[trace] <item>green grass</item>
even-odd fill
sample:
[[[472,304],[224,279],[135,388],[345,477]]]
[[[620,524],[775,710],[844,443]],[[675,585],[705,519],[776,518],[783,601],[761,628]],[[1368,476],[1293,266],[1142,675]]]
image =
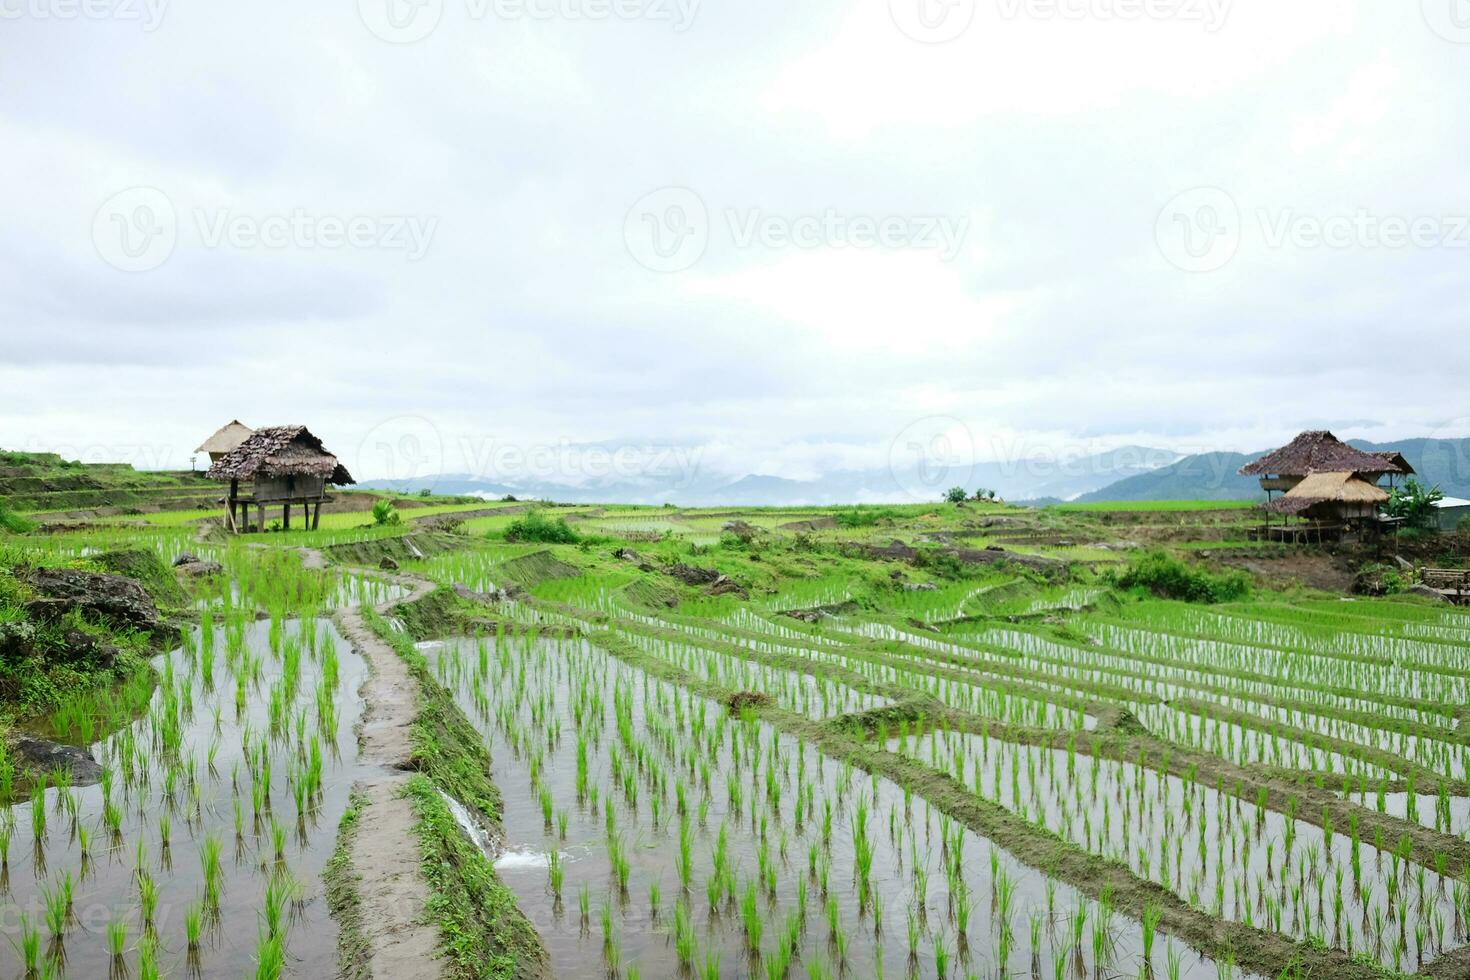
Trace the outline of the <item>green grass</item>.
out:
[[[1246,510],[1257,506],[1258,502],[1254,500],[1190,500],[1166,501],[1130,501],[1071,503],[1055,505],[1045,509],[1063,513],[1151,512],[1167,513],[1233,510]]]
[[[369,943],[366,937],[360,900],[350,861],[350,852],[365,797],[354,790],[341,819],[336,846],[323,872],[329,910],[341,928],[338,940],[339,962],[339,976],[345,980],[370,980]]]
[[[426,775],[415,775],[404,790],[414,810],[421,865],[431,891],[428,914],[439,926],[447,976],[469,980],[506,980],[534,971],[534,965],[545,961],[546,953],[539,936],[521,911],[512,892],[500,882],[489,859],[470,841],[456,822],[435,782]]]

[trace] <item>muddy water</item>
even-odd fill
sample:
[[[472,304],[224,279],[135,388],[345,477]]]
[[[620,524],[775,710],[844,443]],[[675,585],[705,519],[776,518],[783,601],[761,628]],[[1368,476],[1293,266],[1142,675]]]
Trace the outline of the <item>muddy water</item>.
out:
[[[138,868],[146,869],[159,891],[154,921],[160,966],[166,976],[238,977],[253,974],[266,881],[283,869],[290,878],[285,972],[298,977],[335,975],[337,929],[327,910],[321,879],[357,769],[353,727],[363,707],[356,693],[365,675],[364,664],[326,621],[299,623],[280,624],[273,644],[270,621],[245,623],[233,654],[224,627],[214,631],[212,685],[205,682],[199,655],[178,649],[155,661],[163,677],[171,664],[180,710],[183,748],[170,795],[168,765],[154,739],[168,685],[162,684],[146,717],[91,750],[113,773],[110,799],[122,811],[118,835],[111,835],[104,820],[104,788],[100,785],[71,790],[77,800],[74,822],[56,789],[47,790],[45,837],[36,845],[31,803],[17,805],[7,811],[13,832],[4,886],[0,975],[20,975],[21,916],[41,928],[43,950],[62,956],[66,977],[103,978],[114,968],[105,933],[110,920],[127,923],[128,968],[137,976],[137,947],[143,928]],[[307,746],[321,728],[315,701],[329,647],[336,656],[335,719],[326,719],[320,792],[300,814],[291,787],[293,768],[302,768],[310,753],[297,738],[297,717],[304,711]],[[191,954],[186,943],[185,910],[205,894],[200,847],[207,837],[220,840],[223,887],[218,916],[206,915],[201,948]],[[241,743],[247,731],[255,753],[266,737],[270,748],[269,806],[258,825],[253,816],[252,779]],[[58,888],[68,874],[75,881],[74,916],[58,945],[45,924],[45,890]],[[279,696],[278,715],[291,719],[272,735],[271,694],[283,675],[283,649],[301,649],[295,697]],[[242,710],[237,714],[236,664],[246,678]],[[136,741],[132,780],[125,775],[128,738]],[[277,858],[271,816],[284,830],[282,854]],[[169,847],[162,846],[160,824],[165,815],[171,823]],[[90,836],[89,857],[83,860],[79,835]],[[236,837],[236,803],[243,812],[242,834]],[[189,648],[200,646],[197,629]]]
[[[1222,794],[1215,789],[1124,762],[1071,754],[1065,750],[1013,745],[969,734],[932,733],[891,740],[890,748],[959,778],[986,799],[1033,819],[1089,851],[1124,864],[1141,877],[1156,880],[1195,907],[1232,920],[1250,922],[1304,939],[1309,929],[1340,948],[1371,952],[1380,962],[1412,972],[1420,963],[1416,924],[1425,928],[1424,960],[1462,946],[1467,941],[1455,913],[1456,884],[1360,841],[1357,849],[1362,883],[1354,881],[1350,828],[1336,828],[1329,843],[1321,828]],[[1389,915],[1394,893],[1407,896],[1403,912]],[[1408,948],[1395,948],[1401,938]]]
[[[891,703],[887,698],[855,690],[847,684],[828,678],[770,666],[692,644],[677,643],[624,630],[622,637],[639,649],[656,655],[719,685],[732,690],[756,691],[770,695],[782,707],[811,718],[823,719],[885,706]]]
[[[720,977],[765,976],[765,966],[748,954],[742,903],[751,886],[764,955],[772,956],[789,915],[800,923],[797,943],[804,964],[845,965],[848,975],[936,976],[936,946],[948,951],[948,971],[993,976],[998,968],[1063,977],[1138,973],[1142,927],[1114,913],[1106,919],[1101,964],[1095,961],[1091,933],[1102,916],[1096,904],[944,818],[888,781],[854,772],[764,725],[730,721],[720,707],[628,667],[580,641],[511,641],[502,646],[465,641],[425,649],[492,750],[495,779],[505,797],[504,839],[497,853],[496,867],[546,941],[557,977],[602,976],[609,961],[602,910],[619,960],[645,977],[679,976],[674,906],[685,902],[695,939],[697,967],[716,955]],[[872,860],[869,879],[882,911],[859,902],[857,826],[864,810]],[[693,871],[687,895],[680,885],[678,786],[688,798]],[[962,953],[946,867],[955,853],[962,902],[972,909]],[[734,886],[720,889],[712,909],[708,893],[722,827]],[[630,866],[626,892],[614,877],[608,841],[609,807]],[[577,798],[578,712],[591,783],[599,802]],[[1215,965],[1176,945],[1181,977],[1216,977]],[[550,793],[554,815],[566,814],[566,838],[544,821],[540,792]],[[551,852],[558,854],[566,873],[559,901],[550,888]],[[1169,941],[1160,935],[1153,951],[1158,976],[1166,976]],[[615,775],[615,755],[638,789],[635,805]],[[828,847],[822,846],[827,805],[833,809]],[[1082,942],[1074,942],[1071,930],[1084,909]],[[773,891],[762,873],[763,856],[775,879]],[[803,784],[812,787],[809,802],[800,806]],[[588,917],[582,918],[579,896],[585,889]],[[661,893],[656,908],[649,891],[656,884]],[[806,914],[799,913],[803,888],[807,894]]]
[[[1132,704],[1131,708],[1142,725],[1151,733],[1163,739],[1200,748],[1240,765],[1259,764],[1278,768],[1305,769],[1376,780],[1394,775],[1381,766],[1258,729],[1203,716],[1166,705],[1154,704]]]

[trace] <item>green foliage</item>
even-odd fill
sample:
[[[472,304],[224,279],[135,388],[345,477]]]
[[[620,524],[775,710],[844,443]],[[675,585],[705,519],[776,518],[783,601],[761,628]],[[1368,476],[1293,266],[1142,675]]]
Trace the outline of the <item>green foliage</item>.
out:
[[[1213,603],[1237,601],[1248,597],[1251,590],[1251,579],[1245,572],[1234,570],[1212,572],[1201,566],[1189,564],[1161,551],[1151,551],[1132,558],[1122,573],[1111,573],[1118,588],[1143,590],[1159,597],[1199,603]]]
[[[4,500],[0,500],[0,532],[15,534],[23,534],[35,529],[35,524],[11,510]]]
[[[445,974],[450,977],[507,980],[546,957],[540,939],[516,903],[515,895],[499,880],[490,861],[460,828],[435,783],[424,775],[415,775],[404,790],[417,818],[416,828],[422,867],[431,892],[427,913],[438,925],[445,955]]]
[[[423,488],[419,490],[418,495],[421,498],[431,498],[433,494],[432,488]]]
[[[975,570],[953,554],[936,548],[920,548],[914,558],[914,564],[940,578],[955,581],[969,578],[975,576]]]
[[[537,510],[532,510],[523,517],[512,521],[505,531],[505,540],[513,542],[563,544],[576,544],[580,539],[579,535],[569,526],[564,518],[549,519]]]
[[[375,526],[387,526],[401,524],[401,517],[391,501],[382,499],[375,502],[372,509],[373,522]]]
[[[1410,527],[1421,528],[1428,527],[1434,524],[1436,519],[1436,504],[1444,499],[1444,494],[1439,486],[1429,487],[1410,477],[1403,485],[1394,487],[1390,492],[1390,498],[1384,509],[1390,517],[1403,518]]]
[[[876,526],[879,522],[898,520],[902,515],[897,509],[890,507],[872,507],[866,508],[860,507],[838,513],[834,518],[840,526],[852,528]]]
[[[963,503],[968,497],[968,493],[963,487],[957,486],[951,488],[945,493],[943,498],[945,502],[956,504]]]

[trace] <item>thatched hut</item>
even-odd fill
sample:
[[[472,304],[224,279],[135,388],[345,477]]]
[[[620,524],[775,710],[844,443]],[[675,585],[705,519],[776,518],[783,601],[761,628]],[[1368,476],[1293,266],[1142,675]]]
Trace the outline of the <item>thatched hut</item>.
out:
[[[207,453],[212,463],[217,462],[238,447],[253,434],[253,430],[238,420],[232,420],[209,437],[196,449],[196,453]]]
[[[1351,472],[1310,473],[1281,497],[1268,503],[1265,508],[1271,512],[1317,520],[1336,521],[1371,519],[1376,517],[1379,508],[1389,500],[1389,495],[1384,489]]]
[[[255,431],[238,446],[211,466],[208,477],[231,484],[226,503],[227,526],[237,533],[249,530],[249,509],[253,504],[257,513],[257,531],[265,528],[265,507],[282,506],[283,528],[289,529],[292,504],[303,506],[305,527],[315,529],[319,524],[321,504],[329,499],[326,494],[328,485],[348,485],[356,483],[346,469],[305,426],[276,426]],[[243,481],[251,482],[248,491],[242,492]]]
[[[1241,468],[1239,474],[1260,477],[1260,485],[1267,495],[1266,512],[1310,521],[1317,540],[1339,536],[1349,527],[1379,531],[1379,508],[1389,500],[1389,495],[1379,484],[1386,476],[1391,486],[1396,477],[1414,474],[1414,469],[1400,453],[1362,451],[1336,438],[1331,432],[1319,430],[1300,433],[1291,443]],[[1267,527],[1268,536],[1275,537],[1275,531]],[[1284,494],[1275,500],[1272,493]]]
[[[1290,443],[1239,469],[1241,475],[1261,477],[1261,486],[1267,493],[1288,491],[1313,473],[1350,473],[1375,485],[1385,476],[1411,475],[1415,472],[1401,454],[1394,452],[1377,453],[1360,450],[1336,438],[1330,431],[1304,431]]]

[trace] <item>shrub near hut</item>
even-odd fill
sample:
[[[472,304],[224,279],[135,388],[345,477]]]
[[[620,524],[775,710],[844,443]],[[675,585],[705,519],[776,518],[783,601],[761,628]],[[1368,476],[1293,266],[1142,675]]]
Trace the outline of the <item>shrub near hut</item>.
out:
[[[511,522],[505,530],[505,540],[512,542],[521,542],[559,544],[574,544],[581,540],[579,536],[568,524],[564,518],[549,519],[539,511],[534,510]]]
[[[1188,564],[1162,551],[1152,551],[1131,559],[1126,569],[1120,574],[1116,574],[1115,583],[1119,588],[1143,590],[1158,597],[1198,603],[1213,603],[1238,601],[1247,597],[1252,589],[1249,575],[1242,571],[1230,570],[1214,573],[1200,566]]]

